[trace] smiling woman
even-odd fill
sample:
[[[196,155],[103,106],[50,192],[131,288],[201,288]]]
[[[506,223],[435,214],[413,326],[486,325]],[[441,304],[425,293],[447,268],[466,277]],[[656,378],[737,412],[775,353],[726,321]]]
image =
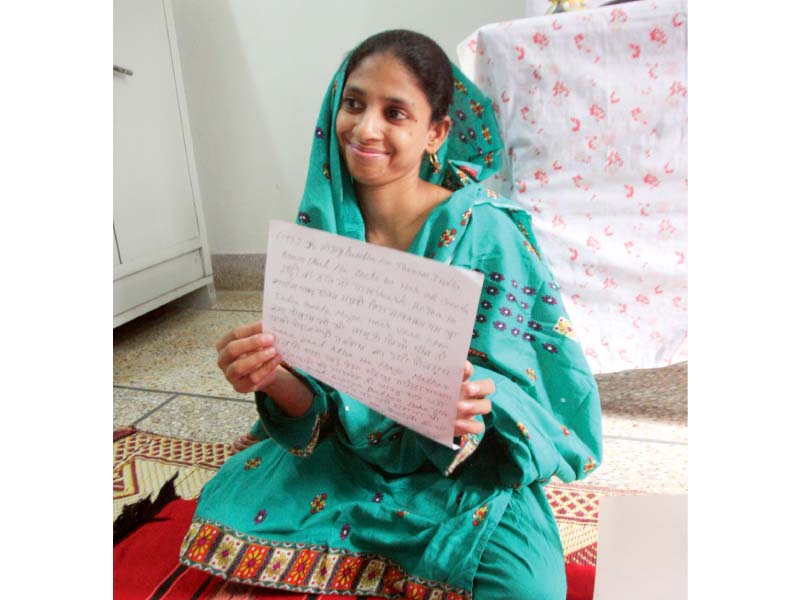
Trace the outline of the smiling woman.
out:
[[[443,51],[438,64],[426,66],[440,69],[436,81],[443,81],[450,95],[425,94],[416,74],[421,66],[412,71],[404,60],[396,57],[393,46],[402,46],[406,33],[396,31],[393,38],[387,38],[379,52],[367,45],[351,57],[345,77],[345,86],[335,124],[337,137],[350,175],[353,179],[361,210],[368,224],[366,237],[368,241],[406,251],[420,226],[434,206],[450,195],[450,190],[428,183],[419,177],[420,161],[424,155],[434,156],[448,135],[452,122],[445,112],[452,96],[452,70]],[[407,210],[397,206],[399,200],[407,203]],[[404,216],[409,218],[399,221]]]
[[[272,335],[255,322],[227,333],[217,344],[219,366],[237,392],[255,392],[259,418],[251,433],[254,443],[230,459],[204,489],[181,551],[181,562],[239,582],[299,591],[399,598],[529,598],[563,600],[566,594],[563,553],[556,524],[542,487],[554,475],[567,482],[587,476],[601,460],[600,404],[597,388],[577,340],[563,333],[567,317],[556,285],[534,239],[529,214],[480,185],[501,163],[502,146],[490,102],[448,59],[432,40],[411,31],[389,31],[370,37],[350,54],[333,78],[320,110],[298,223],[486,273],[488,282],[475,323],[454,423],[458,449],[450,449],[410,431],[306,373],[281,362]],[[425,347],[403,353],[408,361],[424,361]],[[407,391],[412,400],[418,386],[436,385],[436,381],[410,381]],[[432,299],[433,308],[447,318],[446,301]],[[383,378],[403,379],[405,373],[388,371]],[[513,287],[532,292],[518,301]],[[400,350],[387,339],[387,354]],[[532,291],[546,289],[542,302]],[[344,355],[347,340],[337,339]]]

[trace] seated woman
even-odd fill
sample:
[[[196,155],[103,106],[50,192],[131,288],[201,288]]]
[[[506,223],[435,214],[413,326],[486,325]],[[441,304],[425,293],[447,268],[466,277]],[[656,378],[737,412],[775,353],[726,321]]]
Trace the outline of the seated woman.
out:
[[[464,375],[455,430],[461,446],[455,451],[414,433],[298,369],[281,363],[272,335],[256,323],[233,330],[218,341],[219,365],[236,391],[255,393],[259,419],[251,434],[257,441],[231,457],[204,489],[181,551],[181,562],[236,581],[287,590],[390,598],[565,599],[566,589],[563,553],[558,530],[542,486],[554,475],[568,482],[588,475],[601,460],[600,404],[597,388],[569,322],[557,286],[533,238],[530,215],[478,184],[496,170],[503,151],[490,101],[450,63],[440,46],[421,34],[399,30],[371,36],[350,53],[332,80],[320,111],[298,223],[485,273],[485,280]]]

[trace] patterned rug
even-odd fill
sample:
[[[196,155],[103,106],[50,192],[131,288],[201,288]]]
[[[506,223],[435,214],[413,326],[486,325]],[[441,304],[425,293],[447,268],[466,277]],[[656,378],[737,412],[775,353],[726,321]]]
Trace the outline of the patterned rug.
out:
[[[178,473],[174,483],[178,497],[186,499],[196,499],[205,483],[209,481],[232,453],[230,444],[201,442],[169,437],[138,431],[132,428],[124,428],[114,431],[113,460],[113,495],[114,519],[118,517],[125,505],[133,504],[149,495],[154,499],[164,483]]]
[[[113,503],[115,519],[124,507],[148,496],[155,498],[164,483],[177,474],[174,483],[177,495],[183,499],[192,500],[197,498],[203,486],[232,453],[230,444],[201,442],[162,436],[129,428],[114,431]],[[552,483],[546,487],[547,497],[554,511],[561,536],[567,564],[595,567],[596,563],[599,500],[601,496],[618,495],[642,495],[644,492]]]

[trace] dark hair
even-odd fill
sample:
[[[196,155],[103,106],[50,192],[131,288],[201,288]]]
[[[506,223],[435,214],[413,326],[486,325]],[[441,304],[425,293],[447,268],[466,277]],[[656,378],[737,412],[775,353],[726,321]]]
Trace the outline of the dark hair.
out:
[[[452,100],[454,83],[451,64],[446,54],[438,44],[427,36],[408,30],[388,30],[374,35],[366,39],[352,51],[345,73],[345,82],[362,60],[374,54],[387,53],[401,61],[412,73],[421,89],[425,94],[432,109],[432,122],[439,121],[447,115]]]

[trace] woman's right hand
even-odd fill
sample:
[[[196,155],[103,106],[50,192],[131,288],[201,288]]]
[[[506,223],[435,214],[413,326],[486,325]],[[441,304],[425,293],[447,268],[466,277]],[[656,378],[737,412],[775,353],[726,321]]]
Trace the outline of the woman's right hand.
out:
[[[488,395],[495,393],[495,384],[490,378],[478,381],[471,381],[474,371],[474,366],[466,360],[463,373],[460,395],[457,407],[454,436],[458,437],[466,434],[481,434],[486,430],[483,422],[476,419],[476,415],[485,415],[491,412],[492,405]]]
[[[263,332],[262,322],[260,321],[238,327],[227,333],[216,342],[218,357],[217,364],[236,391],[242,393],[250,393],[264,388],[275,380],[278,368],[282,359],[274,345],[274,335]]]

